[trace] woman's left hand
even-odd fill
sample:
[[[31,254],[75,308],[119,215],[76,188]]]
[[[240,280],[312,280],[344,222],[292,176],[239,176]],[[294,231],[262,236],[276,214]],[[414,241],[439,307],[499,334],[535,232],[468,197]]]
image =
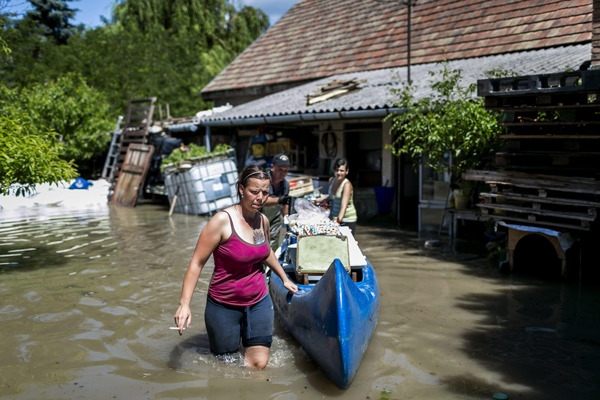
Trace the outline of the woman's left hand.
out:
[[[298,290],[298,289],[297,285],[292,282],[291,280],[287,279],[283,282],[284,287],[293,294],[297,292]]]

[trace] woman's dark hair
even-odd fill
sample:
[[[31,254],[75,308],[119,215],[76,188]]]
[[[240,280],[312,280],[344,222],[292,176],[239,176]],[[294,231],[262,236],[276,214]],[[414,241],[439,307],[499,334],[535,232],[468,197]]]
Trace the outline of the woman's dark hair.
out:
[[[242,171],[239,175],[237,183],[238,193],[239,198],[239,190],[240,186],[244,188],[246,187],[250,178],[262,179],[266,179],[270,180],[270,175],[259,166],[252,164],[248,164]]]
[[[346,169],[349,169],[349,165],[348,161],[344,158],[339,158],[335,163],[333,169],[334,171],[338,169],[341,166],[346,166]]]

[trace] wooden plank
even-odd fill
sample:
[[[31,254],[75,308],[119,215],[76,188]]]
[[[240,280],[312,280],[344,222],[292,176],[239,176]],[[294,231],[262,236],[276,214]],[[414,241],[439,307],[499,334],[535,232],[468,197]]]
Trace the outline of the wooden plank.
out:
[[[542,203],[554,204],[571,206],[592,207],[600,207],[600,202],[584,200],[552,197],[551,198],[517,193],[487,193],[483,192],[479,194],[482,198],[508,199],[513,200],[534,201]]]
[[[478,181],[483,181],[489,184],[500,185],[508,185],[525,188],[562,191],[577,193],[596,194],[600,194],[600,182],[590,178],[567,176],[555,176],[539,174],[532,174],[510,171],[488,171],[470,170],[462,174],[463,180]]]
[[[494,219],[496,221],[507,221],[524,222],[529,225],[532,224],[534,225],[563,228],[578,230],[589,230],[590,226],[587,221],[583,221],[579,224],[574,224],[560,223],[549,221],[532,221],[527,218],[517,216],[503,215],[495,215],[491,214],[486,216],[486,218]]]
[[[533,122],[502,122],[501,125],[509,127],[520,126],[534,126],[538,127],[553,126],[567,126],[571,125],[575,126],[580,125],[600,125],[600,121],[587,120],[585,121],[571,121],[549,122],[537,122],[539,121]]]
[[[551,210],[537,210],[531,207],[522,207],[504,204],[492,204],[480,203],[476,205],[482,209],[493,210],[498,210],[512,212],[521,214],[536,215],[559,218],[566,219],[573,219],[581,221],[594,221],[596,217],[587,214],[571,212],[562,212]]]
[[[135,106],[131,107],[131,111],[134,112],[146,112],[150,110],[150,106],[149,105],[147,106]]]
[[[600,110],[600,104],[557,104],[555,105],[544,105],[528,106],[530,107],[520,105],[511,107],[512,106],[505,105],[501,107],[486,107],[486,109],[494,111],[505,112],[530,112],[540,110],[544,111],[551,110],[549,111],[561,110],[584,109],[596,109]]]
[[[131,144],[128,148],[113,194],[109,203],[127,206],[134,207],[143,188],[145,179],[154,151],[154,147],[150,145],[138,144]]]
[[[495,165],[499,167],[506,167],[519,168],[523,167],[536,168],[534,167],[542,168],[556,166],[571,167],[580,169],[585,168],[591,171],[597,168],[597,160],[600,159],[600,152],[546,151],[531,151],[507,152],[497,152],[494,157]]]
[[[506,134],[500,135],[500,138],[508,140],[517,139],[517,140],[522,139],[543,139],[547,140],[560,139],[572,140],[579,139],[600,139],[600,135],[571,135],[549,134],[541,133],[537,135],[533,134],[513,134]]]
[[[127,165],[127,164],[123,166],[122,171],[123,172],[125,173],[138,174],[138,175],[143,173],[144,171],[144,166]]]
[[[140,121],[140,124],[148,118],[149,114],[148,115],[149,110],[146,110],[146,112],[142,113],[131,114],[130,117],[130,121]]]

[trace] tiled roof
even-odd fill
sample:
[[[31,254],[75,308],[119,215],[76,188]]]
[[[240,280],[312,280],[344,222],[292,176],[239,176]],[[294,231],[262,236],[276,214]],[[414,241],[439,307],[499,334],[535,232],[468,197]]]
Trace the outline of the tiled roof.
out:
[[[244,119],[252,118],[318,114],[351,111],[393,108],[394,102],[390,89],[401,87],[406,78],[406,67],[401,67],[336,75],[264,97],[232,108],[201,120],[201,124],[209,125],[222,122],[242,124]],[[508,70],[520,75],[544,74],[564,71],[568,69],[577,70],[581,64],[591,58],[591,43],[584,44],[474,58],[449,61],[448,68],[462,70],[462,84],[467,85],[485,78],[485,72],[496,69]],[[344,95],[309,106],[306,105],[306,96],[335,79],[340,80],[356,79],[363,82],[358,90],[352,91]],[[429,71],[440,71],[442,67],[439,62],[419,65],[411,67],[411,77],[416,88],[415,96],[419,98],[431,95]]]
[[[315,79],[345,73],[398,67],[407,65],[407,8],[401,1],[351,0],[304,0],[299,2],[262,36],[239,56],[201,92],[205,95],[214,92]],[[470,58],[590,42],[592,37],[592,0],[419,0],[412,8],[411,29],[411,64],[417,65],[439,61]]]

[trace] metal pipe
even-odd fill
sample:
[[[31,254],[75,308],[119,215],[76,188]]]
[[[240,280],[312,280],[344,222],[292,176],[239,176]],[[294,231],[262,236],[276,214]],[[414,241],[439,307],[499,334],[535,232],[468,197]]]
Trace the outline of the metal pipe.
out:
[[[410,71],[411,67],[411,12],[413,0],[408,0],[407,3],[407,81],[410,85],[412,83]]]
[[[208,152],[211,152],[211,128],[210,126],[206,126],[205,129],[205,147]]]

